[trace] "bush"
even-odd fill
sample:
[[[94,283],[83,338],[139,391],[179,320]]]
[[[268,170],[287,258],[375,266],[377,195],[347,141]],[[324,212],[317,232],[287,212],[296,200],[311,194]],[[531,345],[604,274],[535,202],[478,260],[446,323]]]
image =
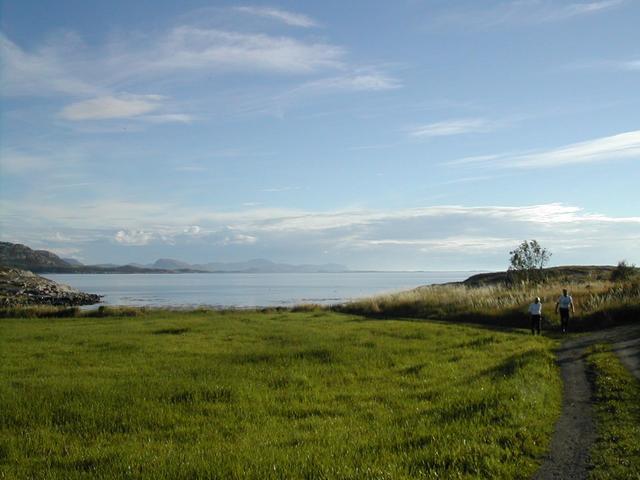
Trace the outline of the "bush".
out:
[[[615,282],[624,282],[629,280],[637,274],[637,270],[634,264],[628,264],[626,260],[621,260],[611,274],[611,280]]]

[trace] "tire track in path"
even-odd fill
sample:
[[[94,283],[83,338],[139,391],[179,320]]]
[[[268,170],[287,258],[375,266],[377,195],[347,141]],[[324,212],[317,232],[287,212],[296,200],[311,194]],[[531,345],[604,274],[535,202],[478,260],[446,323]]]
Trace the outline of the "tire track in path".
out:
[[[633,375],[640,380],[640,324],[613,328],[566,340],[557,352],[557,361],[560,367],[562,380],[564,385],[562,411],[552,438],[550,451],[533,479],[537,480],[566,479],[587,479],[589,471],[589,453],[596,438],[596,431],[593,416],[593,406],[591,385],[587,377],[585,354],[588,346],[598,343],[612,343],[612,349]]]

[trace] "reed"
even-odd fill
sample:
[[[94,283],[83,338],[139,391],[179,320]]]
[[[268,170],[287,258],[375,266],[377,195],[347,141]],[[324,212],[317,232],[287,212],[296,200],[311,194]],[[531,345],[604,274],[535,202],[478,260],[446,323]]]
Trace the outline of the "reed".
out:
[[[543,313],[549,326],[557,324],[557,317],[554,313],[555,304],[564,287],[568,289],[573,298],[576,309],[573,324],[578,329],[599,327],[636,319],[640,310],[640,282],[618,283],[602,280],[599,281],[568,284],[564,283],[520,284],[508,286],[503,284],[484,286],[470,286],[462,284],[437,285],[421,287],[410,291],[378,296],[352,302],[336,307],[337,310],[370,316],[389,317],[395,316],[498,324],[508,326],[520,326],[526,317],[527,307],[535,297],[540,297],[543,305]]]

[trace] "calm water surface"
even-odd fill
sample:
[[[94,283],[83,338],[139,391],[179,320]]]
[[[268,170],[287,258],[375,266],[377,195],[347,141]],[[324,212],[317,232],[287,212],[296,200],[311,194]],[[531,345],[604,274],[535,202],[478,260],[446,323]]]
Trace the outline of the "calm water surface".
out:
[[[463,280],[474,272],[377,272],[355,273],[305,273],[249,274],[245,273],[201,274],[48,274],[43,276],[60,283],[66,284],[85,292],[103,295],[103,304],[110,305],[177,307],[209,306],[222,307],[287,306],[303,303],[334,304],[377,294],[411,289],[423,285]]]

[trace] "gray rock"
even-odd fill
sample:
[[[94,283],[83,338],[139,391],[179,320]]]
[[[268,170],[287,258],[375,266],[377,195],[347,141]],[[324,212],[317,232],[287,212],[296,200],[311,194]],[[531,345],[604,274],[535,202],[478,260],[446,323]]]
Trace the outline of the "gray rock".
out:
[[[24,270],[0,266],[0,307],[6,307],[36,305],[71,306],[96,304],[100,302],[100,295],[81,292],[66,285],[62,285]]]

